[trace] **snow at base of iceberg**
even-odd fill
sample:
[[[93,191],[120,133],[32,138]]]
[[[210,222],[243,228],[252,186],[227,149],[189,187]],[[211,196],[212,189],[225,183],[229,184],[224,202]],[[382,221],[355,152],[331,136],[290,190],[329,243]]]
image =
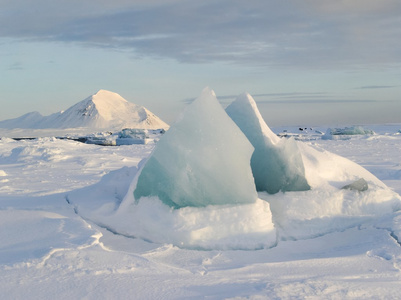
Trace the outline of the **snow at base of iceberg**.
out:
[[[126,210],[120,211],[112,217],[111,228],[121,234],[144,239],[151,242],[173,244],[180,247],[187,248],[210,250],[223,250],[234,249],[251,250],[273,247],[276,243],[276,232],[273,224],[269,204],[258,198],[255,203],[236,205],[211,205],[204,207],[186,207],[178,209],[174,209],[164,204],[156,197],[142,198],[137,204],[129,206]]]
[[[335,231],[339,231],[362,224],[384,215],[392,213],[401,209],[401,197],[390,189],[382,182],[372,174],[361,166],[345,158],[321,149],[316,149],[305,143],[299,143],[306,171],[305,175],[311,186],[311,190],[302,192],[280,193],[271,196],[266,193],[259,193],[259,197],[269,202],[272,211],[273,221],[282,239],[302,239],[311,238]],[[364,179],[369,187],[364,191],[341,189],[344,185],[352,183],[359,179]]]
[[[139,168],[123,168],[109,173],[97,184],[68,194],[68,199],[79,215],[117,234],[138,238],[156,243],[171,244],[182,248],[226,250],[231,249],[244,249],[248,250],[273,247],[282,240],[296,240],[313,238],[360,225],[375,220],[400,209],[401,198],[370,173],[360,166],[344,158],[326,151],[320,151],[307,146],[309,154],[305,162],[309,171],[307,174],[308,178],[313,178],[311,191],[278,193],[273,195],[261,192],[255,203],[238,205],[218,205],[202,207],[189,207],[174,209],[164,204],[157,198],[145,198],[134,205],[132,190],[136,182],[132,182]],[[343,184],[358,175],[366,179],[369,184],[369,189],[363,192],[340,189]],[[124,195],[131,198],[122,206],[116,210]],[[332,168],[330,173],[327,167],[332,164],[337,165],[338,169]],[[329,182],[327,178],[337,178],[337,181]],[[326,158],[318,163],[312,159]],[[343,167],[351,172],[343,171]],[[279,239],[275,238],[277,232]]]
[[[204,207],[187,207],[176,209],[169,207],[156,197],[143,198],[136,204],[133,197],[133,190],[136,184],[134,177],[141,165],[137,167],[129,168],[125,167],[105,175],[99,183],[68,194],[67,199],[79,215],[116,234],[141,239],[155,243],[170,244],[183,248],[210,250],[250,250],[274,247],[277,243],[276,230],[272,222],[272,217],[269,205],[266,201],[257,198],[253,203],[237,205],[211,205]],[[124,197],[123,203],[119,204]]]

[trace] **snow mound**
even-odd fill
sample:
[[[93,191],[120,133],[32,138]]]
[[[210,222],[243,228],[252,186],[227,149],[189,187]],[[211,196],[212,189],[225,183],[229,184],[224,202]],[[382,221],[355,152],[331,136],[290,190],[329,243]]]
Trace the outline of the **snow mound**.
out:
[[[156,197],[149,197],[141,200],[135,205],[128,208],[124,213],[118,213],[112,227],[115,231],[128,236],[132,236],[157,243],[167,243],[186,248],[210,250],[214,249],[223,250],[236,249],[251,250],[271,247],[276,244],[276,234],[274,226],[271,220],[271,214],[269,204],[265,201],[258,199],[253,203],[238,205],[212,205],[205,207],[186,207],[178,209],[173,209],[163,203]],[[129,216],[129,222],[121,221]]]
[[[401,209],[401,197],[390,189],[382,182],[372,174],[361,166],[345,158],[321,149],[316,149],[305,143],[299,144],[305,166],[305,175],[311,187],[310,191],[291,193],[282,193],[271,195],[259,193],[259,196],[270,203],[274,222],[280,233],[281,239],[302,239],[311,238],[362,224],[373,220]],[[347,185],[351,186],[362,178],[369,188],[353,189],[341,189]]]
[[[104,90],[100,90],[95,94],[81,101],[64,111],[43,117],[38,113],[31,113],[15,119],[2,121],[0,123],[0,128],[28,128],[35,129],[58,128],[76,128],[81,127],[110,130],[120,130],[124,128],[159,129],[167,129],[169,126],[150,111],[143,107],[127,101],[122,97],[119,94]]]
[[[251,165],[256,187],[258,191],[266,191],[271,194],[281,191],[301,191],[308,190],[311,188],[305,178],[305,172],[301,154],[298,148],[297,143],[293,138],[289,139],[281,139],[271,131],[263,119],[259,111],[253,98],[248,93],[241,95],[231,104],[225,109],[228,114],[243,132],[255,148],[254,152],[251,159]]]

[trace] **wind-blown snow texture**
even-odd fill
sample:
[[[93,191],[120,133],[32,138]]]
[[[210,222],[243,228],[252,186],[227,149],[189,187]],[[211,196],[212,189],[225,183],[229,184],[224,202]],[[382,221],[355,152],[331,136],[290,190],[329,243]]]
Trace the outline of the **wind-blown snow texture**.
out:
[[[15,119],[0,121],[0,128],[29,128],[34,129],[57,128],[69,128],[86,127],[94,129],[115,130],[119,130],[126,128],[159,129],[163,128],[167,129],[169,126],[151,112],[145,108],[136,104],[129,102],[116,93],[104,90],[100,90],[95,94],[81,101],[64,111],[47,116],[41,116],[38,112],[30,113]]]
[[[226,108],[228,114],[244,133],[255,148],[254,152],[251,159],[251,165],[256,187],[258,191],[266,191],[271,194],[281,191],[303,191],[311,189],[305,178],[305,172],[301,155],[296,142],[292,139],[284,139],[280,140],[270,129],[262,118],[254,100],[249,94],[242,94],[235,101]]]
[[[219,103],[213,91],[205,89],[200,97],[195,100],[186,110],[181,119],[176,122],[158,143],[154,151],[140,172],[134,194],[137,201],[142,197],[156,196],[166,204],[175,208],[190,206],[197,207],[220,204],[234,204],[253,203],[257,199],[257,195],[250,167],[250,158],[254,149],[247,139],[227,115]]]

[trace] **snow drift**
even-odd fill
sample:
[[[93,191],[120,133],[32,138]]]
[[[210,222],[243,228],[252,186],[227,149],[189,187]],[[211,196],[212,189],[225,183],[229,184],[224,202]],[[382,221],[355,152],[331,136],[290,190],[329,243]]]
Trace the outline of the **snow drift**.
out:
[[[122,97],[116,93],[100,89],[97,93],[81,101],[64,111],[47,116],[41,116],[39,112],[30,113],[15,119],[0,121],[0,128],[26,128],[35,129],[58,128],[71,128],[84,127],[96,129],[113,130],[120,130],[124,128],[159,129],[167,129],[169,126],[146,108],[127,101]]]
[[[280,236],[284,239],[300,239],[311,238],[335,231],[341,230],[367,222],[401,209],[401,197],[390,189],[374,175],[359,165],[345,158],[321,149],[312,147],[305,143],[300,142],[299,147],[303,157],[306,178],[311,187],[310,191],[286,193],[271,195],[258,195],[270,203],[275,225],[280,231]],[[354,189],[343,189],[347,186],[361,180],[367,183],[368,189],[361,191]]]

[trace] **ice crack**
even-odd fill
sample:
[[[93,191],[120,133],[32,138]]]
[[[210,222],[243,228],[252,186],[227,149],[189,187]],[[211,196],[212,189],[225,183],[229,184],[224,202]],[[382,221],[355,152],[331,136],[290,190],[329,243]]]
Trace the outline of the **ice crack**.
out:
[[[394,231],[392,230],[387,229],[389,232],[390,237],[394,239],[397,244],[401,247],[401,241],[400,239]]]

